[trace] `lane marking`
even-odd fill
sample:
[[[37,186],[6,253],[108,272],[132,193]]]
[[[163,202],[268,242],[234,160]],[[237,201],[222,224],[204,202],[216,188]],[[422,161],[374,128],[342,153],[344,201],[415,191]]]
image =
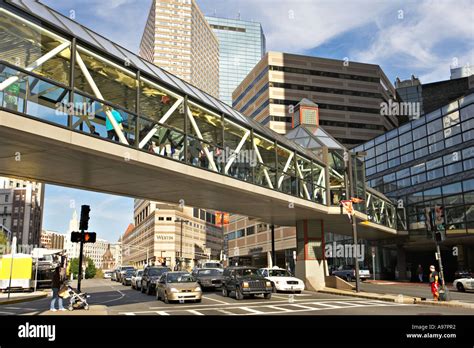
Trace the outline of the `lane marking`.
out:
[[[169,316],[170,314],[164,311],[156,311],[157,314],[163,316]]]
[[[247,307],[237,307],[240,309],[247,311],[251,313],[258,314],[262,314],[265,312],[260,311]]]
[[[305,309],[314,310],[321,310],[321,308],[318,308],[307,306],[302,305],[298,304],[291,304],[291,306],[297,307]]]
[[[265,306],[272,309],[279,310],[285,312],[291,312],[293,311],[289,309],[276,306]]]
[[[188,310],[188,312],[189,312],[196,315],[204,316],[204,314],[196,310]]]
[[[135,313],[131,312],[126,312],[128,313],[123,313],[126,315],[133,316],[137,315]]]
[[[333,308],[340,308],[340,306],[335,306],[330,304],[318,302],[314,302],[311,304],[317,305],[328,306],[326,307]]]
[[[217,302],[223,304],[227,304],[225,305],[231,304],[231,303],[219,300],[205,296],[202,297],[205,299],[206,299]]]
[[[237,315],[234,313],[230,312],[223,309],[217,309],[217,311],[223,313],[223,314],[232,315]]]

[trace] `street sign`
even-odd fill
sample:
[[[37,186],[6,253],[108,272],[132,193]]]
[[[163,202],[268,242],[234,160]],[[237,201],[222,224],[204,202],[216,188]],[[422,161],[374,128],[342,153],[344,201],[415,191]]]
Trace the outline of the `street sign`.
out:
[[[376,248],[373,246],[371,247],[372,257],[375,257],[376,255]]]
[[[437,260],[439,260],[439,255],[437,251],[435,254],[436,261]]]

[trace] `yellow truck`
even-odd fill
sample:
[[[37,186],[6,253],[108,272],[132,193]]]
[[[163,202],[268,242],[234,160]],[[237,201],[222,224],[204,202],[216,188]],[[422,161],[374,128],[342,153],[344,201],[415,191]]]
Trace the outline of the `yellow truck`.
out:
[[[34,288],[33,273],[33,260],[32,255],[18,253],[13,255],[9,254],[4,255],[0,260],[0,291],[8,290],[10,283],[10,272],[11,274],[11,289],[20,290],[29,290]]]

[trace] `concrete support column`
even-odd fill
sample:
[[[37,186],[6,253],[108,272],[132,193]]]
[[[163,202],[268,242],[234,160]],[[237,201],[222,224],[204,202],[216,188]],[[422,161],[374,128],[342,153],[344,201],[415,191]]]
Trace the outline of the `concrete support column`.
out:
[[[397,265],[398,273],[399,275],[398,280],[403,281],[407,281],[407,273],[406,266],[407,268],[406,261],[406,252],[403,246],[401,245],[397,245]]]
[[[311,290],[319,290],[325,287],[325,277],[327,268],[326,261],[324,257],[324,239],[323,220],[302,220],[297,222],[296,230],[297,238],[297,254],[295,274],[296,276],[304,281],[306,289]]]

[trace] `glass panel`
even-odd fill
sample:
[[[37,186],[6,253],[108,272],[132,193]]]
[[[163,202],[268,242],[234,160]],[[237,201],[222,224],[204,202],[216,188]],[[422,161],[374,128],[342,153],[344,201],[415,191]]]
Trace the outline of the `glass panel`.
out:
[[[0,59],[22,68],[26,68],[43,56],[61,44],[66,41],[47,31],[33,26],[25,21],[21,21],[0,10]],[[35,73],[66,85],[69,83],[70,58],[70,50],[67,48],[55,56],[49,59],[41,65],[32,71]]]
[[[312,178],[311,169],[311,161],[308,160],[298,155],[297,156],[297,171],[296,173],[298,178],[299,184],[299,196],[306,199],[312,199],[312,191],[311,182]]]
[[[316,163],[313,162],[312,165],[313,185],[314,193],[313,195],[315,202],[327,205],[326,198],[326,193],[325,186],[326,188],[325,177],[325,173],[324,168]]]
[[[182,103],[175,109],[170,116],[163,121],[163,118],[178,100],[178,96],[171,93],[159,86],[146,80],[142,79],[140,89],[140,113],[155,122],[165,124],[173,127],[180,131],[184,131],[184,108]]]
[[[189,103],[189,107],[198,128],[202,136],[205,141],[222,147],[223,143],[223,133],[222,118],[221,116],[201,108],[194,104]],[[188,133],[196,137],[197,137],[196,131],[190,122],[188,122]]]
[[[257,161],[255,157],[256,155],[252,148],[250,132],[249,130],[227,120],[224,121],[224,146],[226,153],[231,154],[226,157],[226,162],[227,174],[246,181],[251,181],[251,167],[255,165]],[[240,147],[240,151],[236,154],[237,147]],[[246,137],[244,142],[242,143],[243,138]],[[229,167],[230,160],[232,163]]]
[[[474,104],[472,104],[468,106],[461,109],[461,119],[462,121],[473,118],[474,116]],[[471,96],[474,96],[474,94],[471,94]]]
[[[72,117],[73,129],[77,130],[96,136],[113,140],[119,143],[119,139],[111,124],[108,120],[106,114],[106,110],[110,110],[116,121],[121,127],[125,137],[131,146],[135,141],[136,116],[130,114],[120,109],[115,109],[104,104],[94,99],[75,93],[74,98],[74,113]]]
[[[449,184],[451,185],[442,186],[443,195],[447,195],[460,193],[461,191],[461,182],[457,182],[459,183]]]
[[[443,168],[439,168],[427,172],[427,179],[428,181],[438,179],[443,177],[444,176],[443,172]]]
[[[209,144],[198,139],[190,136],[188,136],[188,156],[187,163],[206,169],[210,170],[215,171],[212,164],[213,162],[215,164],[217,171],[223,170],[221,168],[222,162],[218,160],[219,153],[222,149],[213,145]],[[247,180],[251,173],[250,172],[249,167],[235,167],[230,171],[231,175],[238,178],[243,180]]]
[[[131,111],[135,111],[136,103],[136,87],[137,85],[135,77],[132,73],[125,70],[110,62],[107,62],[95,55],[78,47],[78,51],[83,61],[93,80],[106,102],[119,105]],[[75,76],[75,88],[97,97],[94,93],[92,88],[76,61]]]
[[[28,77],[28,87],[29,85],[28,101],[26,107],[26,113],[50,122],[64,126],[67,126],[68,122],[68,114],[69,110],[68,105],[69,92],[48,82],[32,77]],[[21,108],[22,101],[21,97],[25,84],[19,83],[19,90],[20,94],[17,97],[18,108]],[[10,97],[15,94],[11,94],[7,88],[4,92],[6,105],[9,106]]]

